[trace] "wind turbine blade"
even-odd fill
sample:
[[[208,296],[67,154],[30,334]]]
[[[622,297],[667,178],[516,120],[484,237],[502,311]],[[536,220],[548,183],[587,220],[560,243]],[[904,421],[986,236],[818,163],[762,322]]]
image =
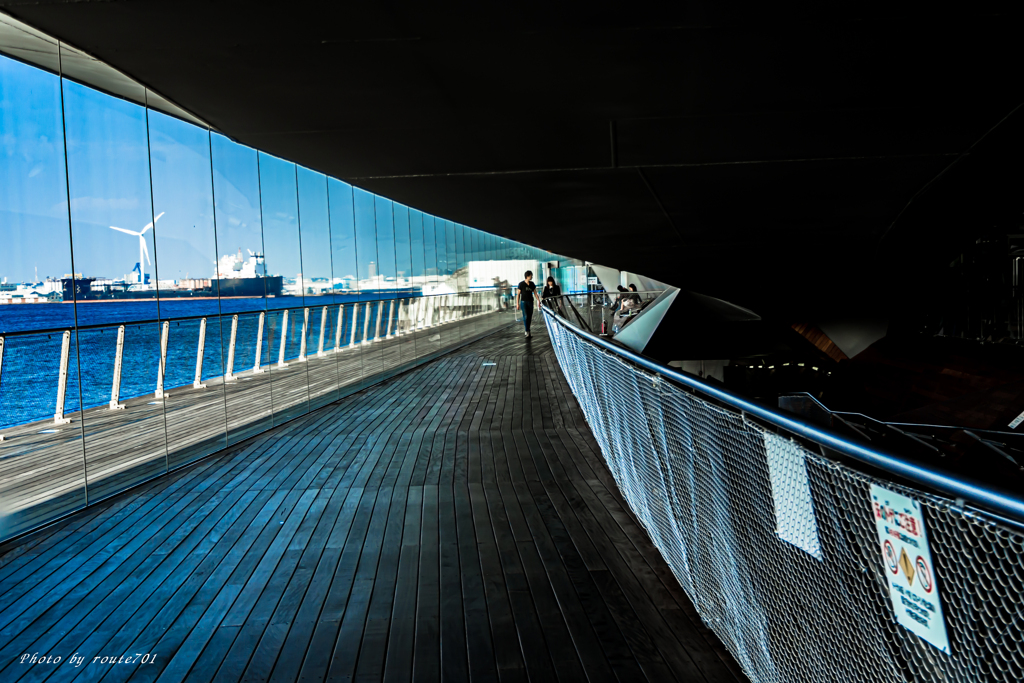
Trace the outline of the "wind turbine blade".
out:
[[[159,218],[163,216],[165,212],[161,212],[154,220],[143,227],[139,234],[144,234],[148,230],[153,227],[155,222],[159,220]]]
[[[148,248],[144,237],[140,235],[140,244],[148,265],[152,265],[148,252]]]
[[[136,236],[138,236],[141,234],[138,232],[132,231],[113,226],[108,226],[112,229],[128,234]]]

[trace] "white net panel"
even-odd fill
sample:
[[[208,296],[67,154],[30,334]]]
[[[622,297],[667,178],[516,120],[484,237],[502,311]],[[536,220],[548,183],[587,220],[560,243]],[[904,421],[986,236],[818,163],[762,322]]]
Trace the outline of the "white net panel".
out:
[[[829,459],[647,371],[584,339],[545,311],[544,316],[559,363],[580,404],[619,488],[701,615],[735,657],[752,681],[1024,681],[1024,535],[981,512],[933,495],[880,480]],[[869,491],[872,482],[921,502],[950,644],[948,655],[895,622]]]

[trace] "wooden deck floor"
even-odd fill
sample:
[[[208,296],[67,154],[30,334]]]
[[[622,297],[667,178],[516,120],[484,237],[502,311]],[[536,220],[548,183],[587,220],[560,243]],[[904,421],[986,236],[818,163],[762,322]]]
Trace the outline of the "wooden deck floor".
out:
[[[419,681],[450,680],[741,681],[736,666],[698,619],[669,570],[625,506],[564,380],[539,320],[532,341],[511,328],[77,514],[0,548],[0,681],[130,680]],[[22,663],[34,653],[62,663]]]

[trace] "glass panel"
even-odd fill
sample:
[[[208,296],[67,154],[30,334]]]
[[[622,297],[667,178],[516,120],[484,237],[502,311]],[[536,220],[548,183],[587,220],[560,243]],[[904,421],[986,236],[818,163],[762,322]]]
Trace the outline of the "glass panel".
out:
[[[259,157],[260,191],[267,272],[269,276],[282,276],[283,295],[267,299],[269,310],[279,309],[267,318],[269,338],[272,345],[272,357],[278,359],[271,372],[274,423],[278,424],[308,411],[308,383],[305,363],[299,359],[309,317],[303,308],[302,265],[298,220],[296,169],[294,164],[260,152]]]
[[[340,345],[341,350],[337,355],[339,383],[343,387],[359,383],[361,376],[360,348],[356,336],[358,325],[356,319],[358,304],[358,275],[353,206],[353,192],[351,186],[332,178],[328,182],[332,260],[335,305],[344,307],[339,309],[342,322]]]
[[[225,381],[229,443],[236,443],[264,429],[272,414],[270,378],[270,353],[265,315],[266,293],[276,297],[282,293],[282,278],[266,277],[263,242],[257,152],[214,133],[211,138],[218,259],[216,289],[220,292],[222,356],[225,375],[236,378]]]
[[[357,263],[359,283],[359,296],[361,303],[358,310],[356,339],[363,347],[361,362],[361,375],[364,380],[381,372],[380,351],[369,349],[375,336],[380,294],[380,282],[378,262],[375,210],[375,195],[355,187],[353,192]]]
[[[430,288],[424,287],[424,293],[430,293],[430,291],[437,282],[438,276],[438,251],[436,247],[435,224],[435,220],[433,216],[424,213],[423,218],[423,234],[424,268],[423,272],[425,284],[429,284]]]
[[[69,186],[76,276],[75,283],[78,301],[98,301],[77,312],[79,325],[157,319],[155,272],[155,228],[152,209],[145,109],[69,81],[64,81]]]
[[[412,298],[415,294],[417,282],[412,262],[411,231],[411,220],[419,222],[418,230],[422,233],[422,219],[420,213],[409,209],[401,204],[395,203],[394,207],[395,227],[396,263],[400,285],[392,334],[398,339],[400,362],[404,363],[413,360],[416,356],[414,339],[411,333],[410,316]],[[419,258],[422,260],[422,249]]]
[[[226,419],[223,393],[221,327],[219,323],[219,302],[213,291],[217,257],[210,155],[209,131],[156,112],[149,112],[149,136],[154,210],[159,217],[159,264],[157,284],[161,318],[172,319],[168,334],[164,387],[169,391],[165,398],[166,424],[168,439],[168,462],[172,468],[226,447]],[[202,316],[201,320],[179,321],[175,318]]]
[[[302,283],[304,300],[309,311],[309,323],[306,329],[306,341],[307,373],[309,378],[310,410],[337,400],[337,370],[333,350],[336,329],[331,323],[337,319],[332,316],[333,301],[330,224],[327,181],[326,176],[298,166],[297,173],[300,230],[302,251]]]
[[[5,509],[0,521],[0,539],[8,538],[85,504],[84,456],[80,404],[77,341],[73,332],[69,332],[66,412],[75,419],[71,424],[55,425],[54,418],[64,332],[74,325],[74,305],[72,291],[65,302],[61,278],[72,270],[59,79],[55,75],[0,56],[0,129],[4,141],[0,154],[0,303],[33,302],[28,305],[0,305],[0,359],[3,372],[0,388],[0,435],[7,437],[0,444],[0,496]],[[29,330],[56,329],[57,333],[20,336],[10,334]],[[26,471],[36,472],[29,480],[16,476]]]
[[[392,318],[396,313],[395,299],[397,275],[395,248],[395,234],[393,201],[377,196],[375,200],[376,225],[377,235],[379,270],[382,302],[378,309],[378,317],[374,332],[376,351],[380,354],[381,372],[397,365],[399,361],[399,349],[388,341],[388,337]],[[368,362],[364,356],[364,365]]]
[[[0,56],[0,128],[5,143],[0,147],[0,237],[3,247],[0,251],[0,303],[33,302],[33,306],[0,306],[0,332],[37,329],[62,328],[75,324],[72,291],[65,297],[61,278],[72,271],[59,80],[55,75]]]
[[[151,194],[146,111],[141,107],[64,80],[65,122],[75,277],[78,325],[154,320],[159,316],[156,295],[156,231]],[[124,336],[121,393],[126,409],[100,411],[84,416],[86,464],[90,503],[166,470],[167,461],[164,404],[157,375],[161,357],[161,326],[155,323],[127,325]],[[81,358],[89,360],[82,373],[82,395],[85,406],[108,404],[111,391],[116,343],[106,344],[106,353],[91,353],[92,344],[100,344],[97,329],[80,335]]]

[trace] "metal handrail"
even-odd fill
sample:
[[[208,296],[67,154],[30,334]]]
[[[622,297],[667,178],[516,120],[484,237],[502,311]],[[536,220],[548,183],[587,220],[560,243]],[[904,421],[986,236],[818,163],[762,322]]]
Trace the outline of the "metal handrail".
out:
[[[356,303],[370,303],[395,299],[413,299],[459,295],[479,292],[466,291],[416,296],[392,297],[383,297],[372,299],[328,303],[318,302],[313,304],[233,311],[221,311],[198,315],[134,320],[115,321],[82,325],[72,323],[59,327],[9,331],[0,330],[0,336],[9,338],[14,337],[61,333],[69,329],[78,331],[109,328],[121,325],[140,325],[197,320],[205,318],[228,317],[235,315],[244,315],[275,312],[287,310],[292,311],[324,305],[334,305]],[[149,299],[131,299],[122,301],[159,301],[156,297]],[[179,301],[184,300],[179,298],[168,298],[167,301]],[[47,304],[22,304],[26,306]],[[4,305],[0,305],[1,311]],[[75,303],[70,301],[65,303]]]
[[[794,416],[776,411],[751,401],[731,391],[670,368],[621,346],[576,327],[549,307],[542,307],[543,312],[572,333],[647,370],[706,395],[721,403],[753,416],[773,426],[812,441],[879,470],[933,490],[994,511],[1024,525],[1024,495],[934,466],[915,463],[878,449],[870,448],[848,440],[833,432],[804,421]]]

